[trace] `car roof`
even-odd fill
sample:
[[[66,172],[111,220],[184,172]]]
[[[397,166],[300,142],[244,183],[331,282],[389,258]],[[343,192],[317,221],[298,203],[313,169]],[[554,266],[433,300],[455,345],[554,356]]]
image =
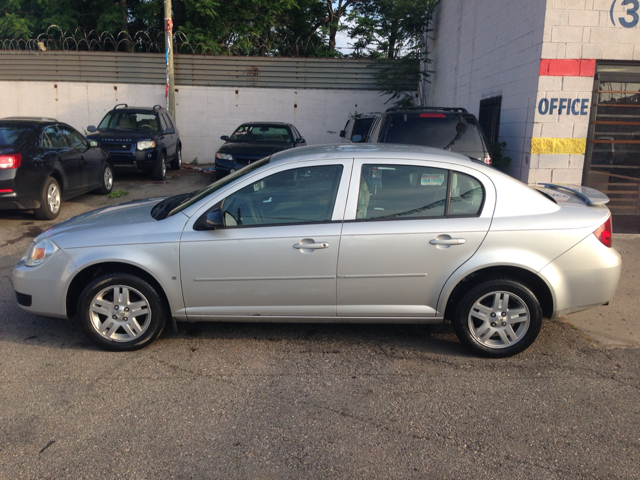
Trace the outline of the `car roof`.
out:
[[[4,122],[6,121],[10,122],[31,123],[60,123],[55,118],[43,117],[6,117],[0,119],[0,122]]]
[[[444,150],[416,145],[394,144],[357,144],[332,144],[304,147],[287,150],[273,154],[270,161],[271,164],[284,163],[295,161],[317,160],[353,158],[386,159],[400,158],[414,160],[439,160],[467,167],[471,164],[469,157],[456,153]],[[491,168],[481,163],[472,163],[477,168],[492,170]]]

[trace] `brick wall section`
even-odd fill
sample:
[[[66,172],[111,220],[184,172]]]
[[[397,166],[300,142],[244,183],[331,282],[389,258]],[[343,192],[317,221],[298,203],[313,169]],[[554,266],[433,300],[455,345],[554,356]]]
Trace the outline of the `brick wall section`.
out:
[[[612,24],[611,15],[612,0],[548,0],[544,24],[541,67],[538,85],[537,102],[542,98],[588,98],[591,104],[593,85],[593,72],[588,76],[574,76],[585,72],[562,71],[558,72],[544,71],[545,65],[551,63],[566,69],[570,63],[576,63],[578,70],[586,63],[595,65],[595,60],[640,60],[640,26],[633,28],[622,28],[617,18],[624,17],[627,6],[623,6],[621,0],[617,1],[613,14],[616,25]],[[532,154],[527,181],[532,184],[542,182],[582,184],[584,155],[558,155]],[[541,115],[536,109],[532,138],[564,138],[587,139],[590,116],[560,115]],[[549,59],[565,59],[566,62],[549,62]],[[545,76],[559,74],[566,76]]]
[[[502,105],[500,131],[500,140],[507,142],[506,154],[512,158],[511,175],[526,180],[528,173],[530,157],[530,141],[536,103],[537,82],[540,63],[545,12],[545,1],[523,2],[519,0],[448,0],[440,3],[436,14],[435,29],[430,47],[433,63],[430,67],[435,72],[426,88],[428,105],[463,107],[478,116],[480,99],[502,94]]]

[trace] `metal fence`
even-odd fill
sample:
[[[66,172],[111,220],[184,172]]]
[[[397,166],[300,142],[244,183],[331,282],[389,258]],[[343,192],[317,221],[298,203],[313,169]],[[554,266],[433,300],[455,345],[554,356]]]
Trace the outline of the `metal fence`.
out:
[[[217,86],[230,87],[343,89],[354,90],[379,90],[373,76],[379,69],[366,60],[350,59],[246,57],[234,56],[212,56],[177,54],[174,58],[176,86]],[[156,84],[164,84],[166,79],[164,54],[154,53],[74,52],[56,51],[36,54],[22,51],[0,51],[0,81],[39,81]],[[416,91],[417,79],[407,78],[404,87],[408,91]]]

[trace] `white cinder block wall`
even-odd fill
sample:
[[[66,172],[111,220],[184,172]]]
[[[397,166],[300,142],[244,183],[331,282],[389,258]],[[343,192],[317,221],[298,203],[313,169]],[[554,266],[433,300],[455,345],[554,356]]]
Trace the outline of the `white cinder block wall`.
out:
[[[530,157],[530,140],[533,127],[545,12],[545,2],[541,0],[526,2],[519,0],[448,0],[440,3],[436,15],[430,48],[433,64],[429,67],[435,72],[426,88],[428,105],[463,107],[478,116],[480,100],[502,94],[501,120],[499,132],[500,140],[508,143],[504,153],[512,158],[510,174],[526,181],[528,173]]]
[[[230,135],[237,126],[244,122],[260,120],[286,122],[294,124],[310,145],[340,142],[339,132],[344,126],[350,114],[385,110],[388,106],[379,92],[363,90],[311,89],[282,89],[178,86],[176,96],[176,121],[182,138],[184,159],[191,162],[196,156],[200,163],[206,162],[213,163],[215,153],[223,141],[218,138],[222,135]],[[106,113],[117,103],[142,106],[166,105],[164,97],[165,89],[163,85],[117,84],[61,82],[9,82],[0,82],[0,118],[12,116],[26,116],[53,117],[74,127],[83,133],[88,125],[97,125]]]

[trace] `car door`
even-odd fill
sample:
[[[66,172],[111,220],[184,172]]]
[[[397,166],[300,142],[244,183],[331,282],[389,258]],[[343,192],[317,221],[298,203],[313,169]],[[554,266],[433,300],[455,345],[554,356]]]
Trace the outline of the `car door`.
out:
[[[80,157],[80,176],[79,189],[88,191],[100,185],[101,181],[103,162],[103,156],[99,149],[90,147],[86,139],[77,131],[68,125],[59,125],[60,130],[66,138],[67,142],[74,148],[75,152]]]
[[[175,128],[171,120],[167,114],[163,113],[159,115],[161,119],[162,133],[161,138],[164,145],[166,149],[167,155],[167,159],[170,160],[174,158],[176,154],[177,136],[175,132]],[[168,128],[174,129],[174,133],[165,133]]]
[[[352,163],[351,159],[339,161],[308,162],[276,166],[242,182],[222,198],[218,196],[195,214],[185,228],[180,243],[180,262],[186,311],[190,320],[203,320],[227,317],[336,317],[336,270],[341,226]],[[206,212],[218,210],[225,224],[221,229],[199,231],[194,228],[195,224]]]
[[[449,169],[441,162],[391,161],[369,162],[357,160],[355,164],[342,234],[338,263],[337,288],[337,317],[437,317],[437,301],[444,284],[451,274],[474,254],[484,239],[489,228],[495,200],[494,190],[488,178],[473,169]]]
[[[47,151],[52,154],[55,164],[57,164],[63,177],[62,193],[64,198],[69,198],[77,194],[81,187],[82,183],[82,165],[80,157],[71,145],[67,141],[57,125],[49,125],[43,129],[42,142],[43,148]]]

